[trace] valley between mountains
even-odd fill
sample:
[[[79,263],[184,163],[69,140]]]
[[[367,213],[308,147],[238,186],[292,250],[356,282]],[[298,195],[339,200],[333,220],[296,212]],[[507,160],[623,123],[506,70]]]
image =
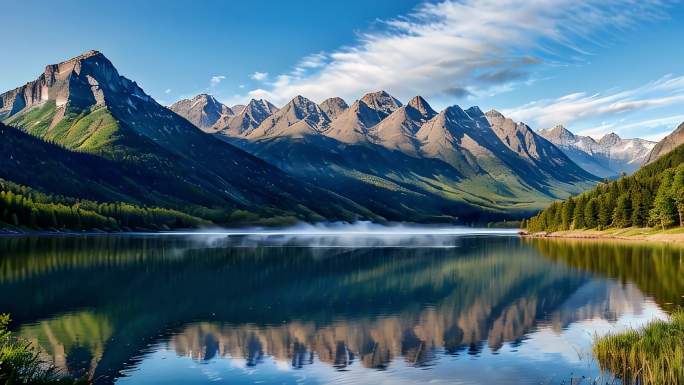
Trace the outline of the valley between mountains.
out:
[[[93,216],[93,227],[108,230],[147,228],[153,229],[217,225],[278,225],[298,222],[374,220],[379,221],[443,222],[469,224],[524,218],[557,200],[585,191],[603,179],[634,171],[643,163],[676,146],[677,137],[672,143],[658,144],[640,139],[623,139],[612,133],[598,140],[575,135],[561,126],[539,132],[496,111],[482,112],[477,106],[464,109],[456,105],[437,112],[419,95],[404,103],[384,91],[369,92],[350,104],[336,96],[317,103],[299,95],[280,108],[266,100],[252,100],[245,105],[226,106],[205,93],[166,107],[159,104],[134,82],[119,74],[114,65],[100,52],[92,51],[48,67],[34,80],[0,95],[1,176],[3,210],[0,221],[14,228],[62,229],[54,213],[63,212],[78,219],[87,214]],[[132,222],[118,207],[124,206],[138,219]],[[86,229],[83,220],[69,228]]]

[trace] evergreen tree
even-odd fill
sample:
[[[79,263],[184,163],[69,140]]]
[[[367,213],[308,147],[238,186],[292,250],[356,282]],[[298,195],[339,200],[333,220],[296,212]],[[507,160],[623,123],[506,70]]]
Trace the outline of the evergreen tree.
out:
[[[684,226],[684,164],[680,164],[676,169],[671,188],[671,195],[674,200],[678,218],[679,226]]]
[[[649,214],[649,222],[653,225],[660,226],[663,230],[668,226],[674,223],[674,219],[676,211],[676,204],[672,194],[673,178],[673,174],[672,170],[667,170],[663,173],[660,185],[654,198],[653,207]]]
[[[598,226],[598,201],[595,197],[588,200],[584,210],[584,215],[585,227],[589,228],[593,228]]]
[[[570,198],[564,203],[562,213],[562,229],[567,230],[571,229],[573,219],[575,204],[575,199]]]
[[[628,227],[631,225],[632,214],[631,216],[632,203],[628,193],[624,193],[619,196],[617,200],[616,207],[613,214],[612,221],[613,226],[621,228]]]
[[[584,214],[585,206],[585,200],[583,196],[580,196],[576,204],[574,212],[573,221],[573,229],[581,229],[586,227]]]

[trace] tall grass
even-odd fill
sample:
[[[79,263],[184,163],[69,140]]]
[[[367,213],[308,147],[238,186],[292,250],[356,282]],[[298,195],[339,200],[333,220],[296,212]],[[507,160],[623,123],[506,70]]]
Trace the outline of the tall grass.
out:
[[[10,320],[9,315],[5,314],[0,314],[0,384],[8,385],[11,384],[35,384],[39,385],[56,384],[75,384],[74,380],[60,376],[58,372],[51,366],[45,363],[40,360],[38,354],[28,341],[14,337],[7,328]]]
[[[608,335],[597,340],[592,348],[602,370],[608,370],[626,384],[650,385],[661,384],[684,384],[684,311],[680,310],[676,312],[671,316],[669,321],[653,321],[641,330],[631,330],[616,334]]]

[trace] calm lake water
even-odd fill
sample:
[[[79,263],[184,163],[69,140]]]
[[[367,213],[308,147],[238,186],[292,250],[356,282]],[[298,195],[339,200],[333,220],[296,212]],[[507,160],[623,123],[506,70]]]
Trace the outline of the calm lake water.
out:
[[[73,376],[87,376],[98,383],[145,384],[197,384],[210,382],[236,384],[402,384],[425,383],[466,384],[568,384],[572,379],[595,378],[601,374],[590,354],[593,337],[667,316],[668,309],[684,303],[684,250],[671,246],[521,239],[509,234],[412,234],[405,232],[362,235],[353,233],[244,235],[204,234],[0,238],[0,312],[12,313],[14,330],[40,347],[45,358]]]

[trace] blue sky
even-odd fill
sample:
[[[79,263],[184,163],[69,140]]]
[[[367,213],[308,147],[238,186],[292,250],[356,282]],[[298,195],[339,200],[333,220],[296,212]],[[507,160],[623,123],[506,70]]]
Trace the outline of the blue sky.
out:
[[[404,101],[417,94],[425,96],[437,110],[453,104],[499,110],[538,129],[561,123],[575,132],[597,136],[613,131],[624,137],[659,139],[684,120],[684,24],[684,5],[676,2],[623,0],[571,0],[432,1],[386,0],[333,2],[307,1],[142,1],[92,2],[68,0],[55,2],[26,0],[4,3],[0,19],[5,35],[5,59],[0,61],[0,90],[8,90],[36,78],[46,64],[58,62],[90,49],[100,50],[115,64],[121,74],[136,81],[163,105],[206,91],[229,105],[264,96],[280,106],[299,93],[318,102],[329,96],[343,96],[349,103],[369,91],[384,89]]]

